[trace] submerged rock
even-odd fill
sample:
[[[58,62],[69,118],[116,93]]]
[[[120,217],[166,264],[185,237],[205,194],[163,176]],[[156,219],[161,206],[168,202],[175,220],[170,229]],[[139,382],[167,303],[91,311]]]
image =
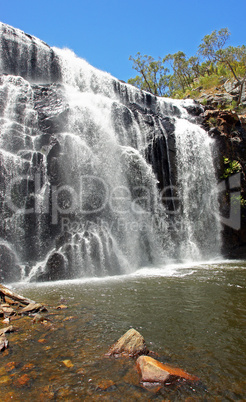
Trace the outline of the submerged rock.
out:
[[[26,374],[23,374],[23,375],[15,380],[15,386],[19,388],[26,386],[27,386],[30,381],[30,377]]]
[[[110,388],[114,387],[115,385],[113,381],[111,380],[103,380],[105,379],[101,380],[98,384],[97,383],[96,390],[103,391],[108,390]]]
[[[190,381],[199,381],[198,377],[189,374],[183,370],[179,368],[175,368],[164,364],[148,356],[140,356],[137,360],[136,365],[137,363],[137,368],[141,376],[141,382],[146,383],[167,383],[175,381],[180,378]]]
[[[139,332],[132,328],[125,333],[109,350],[106,355],[107,356],[113,356],[117,357],[122,356],[126,356],[135,357],[144,354],[148,354],[148,350],[143,337]]]
[[[68,368],[71,368],[75,365],[70,361],[72,360],[67,360],[69,359],[65,360],[62,361],[64,365]]]

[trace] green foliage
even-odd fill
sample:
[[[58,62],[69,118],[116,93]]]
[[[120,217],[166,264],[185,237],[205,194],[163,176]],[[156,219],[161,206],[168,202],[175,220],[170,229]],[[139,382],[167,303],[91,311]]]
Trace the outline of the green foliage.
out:
[[[200,78],[199,83],[204,89],[210,89],[219,85],[220,85],[220,77],[218,75],[214,74],[210,76],[205,76]]]
[[[215,117],[211,117],[208,119],[208,123],[210,127],[216,127],[217,123],[217,119]]]
[[[184,92],[186,88],[191,88],[191,83],[193,82],[192,73],[192,69],[189,61],[186,56],[183,52],[180,51],[172,55],[170,54],[166,56],[163,60],[164,63],[168,62],[170,64],[171,68],[173,71],[173,78],[175,82],[176,80],[176,86],[177,86],[176,90],[180,88],[181,88]],[[193,58],[192,61],[194,62]]]
[[[218,75],[224,77],[228,77],[229,79],[228,72],[228,71],[224,65],[225,64],[217,63],[217,69]]]
[[[185,93],[186,97],[188,94],[190,98],[195,99],[198,97],[199,97],[200,93],[200,91],[198,90],[193,90],[191,91],[186,91],[186,95]]]
[[[238,110],[237,102],[234,100],[233,100],[230,105],[229,105],[225,108],[228,110]]]
[[[240,195],[231,194],[231,205],[233,210],[234,208],[234,212],[241,208],[245,209],[246,207],[246,200],[242,197],[244,196]]]
[[[241,163],[236,160],[230,160],[229,158],[223,157],[223,161],[225,166],[224,167],[224,171],[222,177],[221,175],[221,179],[225,179],[229,177],[233,174],[241,172],[242,168]]]

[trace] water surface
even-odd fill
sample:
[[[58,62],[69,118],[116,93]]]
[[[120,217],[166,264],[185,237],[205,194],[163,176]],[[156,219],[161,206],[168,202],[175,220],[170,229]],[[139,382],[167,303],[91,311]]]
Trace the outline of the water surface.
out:
[[[7,381],[0,387],[4,398],[11,396],[17,400],[101,400],[123,401],[128,400],[184,400],[189,397],[199,400],[226,400],[230,401],[246,399],[246,370],[245,366],[246,344],[245,335],[246,313],[246,261],[227,261],[208,264],[145,268],[130,276],[54,283],[50,284],[19,284],[14,286],[15,290],[28,297],[49,304],[49,312],[45,315],[51,319],[50,328],[40,324],[32,324],[32,328],[9,336],[10,346],[8,355],[2,357],[2,368],[12,361],[19,364],[8,375],[12,374],[11,381]],[[186,384],[179,387],[166,387],[156,393],[142,388],[132,359],[105,359],[104,355],[112,344],[131,327],[137,329],[144,337],[149,348],[157,353],[161,361],[183,369],[199,377],[200,383],[193,386]],[[27,385],[15,387],[15,382],[24,372],[29,378]],[[62,303],[69,307],[65,310],[57,310],[53,308]],[[32,365],[29,371],[24,367],[31,363]],[[68,360],[70,368],[63,363]],[[2,372],[0,379],[7,376]]]

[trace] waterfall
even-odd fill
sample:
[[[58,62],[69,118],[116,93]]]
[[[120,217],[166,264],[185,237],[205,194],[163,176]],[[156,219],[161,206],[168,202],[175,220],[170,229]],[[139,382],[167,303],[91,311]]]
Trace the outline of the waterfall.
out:
[[[211,168],[213,164],[211,148],[214,145],[211,139],[204,130],[186,119],[180,119],[176,125],[175,135],[177,148],[178,194],[182,202],[180,206],[182,219],[182,228],[183,234],[180,243],[180,252],[184,259],[199,260],[219,255],[221,246],[220,227],[220,223],[213,213],[219,210],[218,200],[215,192],[216,188],[216,182],[215,171]]]
[[[10,274],[2,270],[2,280],[50,280],[130,273],[142,266],[168,263],[175,260],[200,260],[210,258],[220,254],[220,224],[216,217],[218,213],[215,173],[212,156],[212,141],[198,124],[189,109],[200,108],[192,102],[158,98],[119,81],[107,73],[95,69],[68,49],[51,48],[39,40],[4,24],[0,24],[1,45],[0,50],[0,106],[1,214],[0,247],[4,249],[2,267],[7,259],[11,261]]]

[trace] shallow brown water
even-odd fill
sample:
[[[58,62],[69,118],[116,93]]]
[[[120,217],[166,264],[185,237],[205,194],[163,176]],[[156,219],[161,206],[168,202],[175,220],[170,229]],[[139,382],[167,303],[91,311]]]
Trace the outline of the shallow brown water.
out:
[[[9,349],[1,354],[0,385],[0,401],[36,401],[61,400],[70,401],[136,401],[167,400],[176,401],[185,400],[189,401],[204,400],[233,401],[246,399],[246,370],[245,366],[246,346],[245,334],[246,314],[246,262],[240,262],[210,264],[176,269],[143,270],[140,275],[93,281],[72,281],[68,283],[62,282],[39,286],[21,284],[14,286],[14,290],[34,300],[46,303],[49,311],[44,315],[51,320],[45,324],[41,323],[33,324],[31,318],[25,317],[15,321],[14,325],[19,326],[19,332],[8,335]],[[131,327],[137,329],[144,337],[149,348],[159,354],[159,360],[183,369],[201,378],[199,384],[182,384],[178,386],[167,386],[157,392],[145,389],[140,383],[134,359],[108,359],[103,356],[112,344]],[[63,310],[54,309],[61,303],[69,307]]]

